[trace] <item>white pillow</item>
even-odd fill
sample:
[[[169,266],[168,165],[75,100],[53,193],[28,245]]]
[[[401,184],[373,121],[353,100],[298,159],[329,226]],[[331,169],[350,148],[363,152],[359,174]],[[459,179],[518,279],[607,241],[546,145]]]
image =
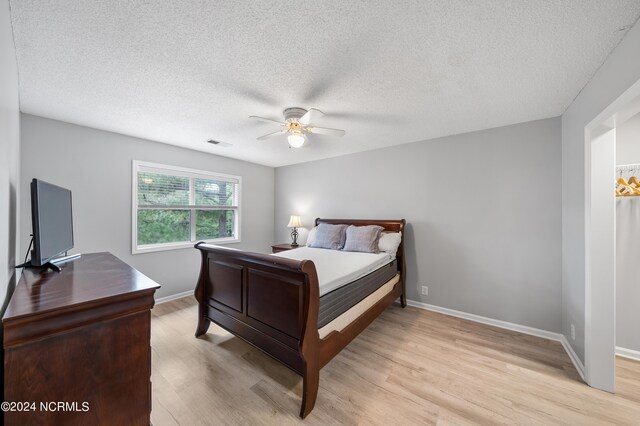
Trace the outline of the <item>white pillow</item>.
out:
[[[311,229],[307,237],[306,246],[309,247],[315,240],[316,235],[317,231],[317,226]]]
[[[401,242],[401,237],[402,237],[400,232],[383,232],[380,237],[378,243],[378,248],[379,252],[385,252],[392,256],[395,256],[399,246]]]

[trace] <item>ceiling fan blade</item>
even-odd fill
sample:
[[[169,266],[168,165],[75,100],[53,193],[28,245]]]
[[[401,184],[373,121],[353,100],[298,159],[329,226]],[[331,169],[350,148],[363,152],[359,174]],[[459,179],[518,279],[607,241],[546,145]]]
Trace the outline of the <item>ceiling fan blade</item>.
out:
[[[337,136],[339,137],[344,136],[346,132],[344,130],[328,128],[318,127],[312,127],[309,129],[311,133],[323,135]]]
[[[256,116],[250,116],[249,118],[265,122],[275,124],[281,125],[281,126],[286,124],[283,122],[278,121],[262,117]]]
[[[316,109],[310,108],[299,120],[299,122],[305,126],[309,125],[319,118],[325,114],[321,111]]]
[[[285,130],[280,130],[275,132],[274,132],[258,137],[257,140],[263,140],[271,138],[278,135],[285,134],[288,132]]]

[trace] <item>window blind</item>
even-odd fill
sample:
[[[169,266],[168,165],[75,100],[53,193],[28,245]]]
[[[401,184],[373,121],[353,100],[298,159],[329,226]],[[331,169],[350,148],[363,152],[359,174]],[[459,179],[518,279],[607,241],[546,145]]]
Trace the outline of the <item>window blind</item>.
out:
[[[139,171],[137,176],[138,184],[138,208],[170,208],[178,206],[194,208],[216,209],[237,208],[237,181],[229,179],[213,179],[179,176],[146,171]]]
[[[162,165],[134,162],[134,232],[133,253],[137,252],[205,240],[214,242],[239,240],[239,194],[240,178],[232,176]]]

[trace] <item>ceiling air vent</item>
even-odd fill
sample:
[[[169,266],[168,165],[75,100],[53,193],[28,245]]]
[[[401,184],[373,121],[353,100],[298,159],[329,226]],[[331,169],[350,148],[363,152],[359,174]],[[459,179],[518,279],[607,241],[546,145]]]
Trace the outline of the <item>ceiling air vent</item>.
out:
[[[223,147],[227,147],[232,146],[232,144],[224,142],[218,141],[211,139],[205,141],[210,144]]]

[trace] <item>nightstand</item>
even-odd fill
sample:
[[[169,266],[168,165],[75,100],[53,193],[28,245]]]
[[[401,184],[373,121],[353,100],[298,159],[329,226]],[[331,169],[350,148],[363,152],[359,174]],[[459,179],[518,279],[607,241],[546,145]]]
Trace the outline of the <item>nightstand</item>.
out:
[[[276,253],[289,250],[298,248],[303,246],[301,245],[292,246],[291,244],[277,244],[271,246],[272,248],[272,253]]]

